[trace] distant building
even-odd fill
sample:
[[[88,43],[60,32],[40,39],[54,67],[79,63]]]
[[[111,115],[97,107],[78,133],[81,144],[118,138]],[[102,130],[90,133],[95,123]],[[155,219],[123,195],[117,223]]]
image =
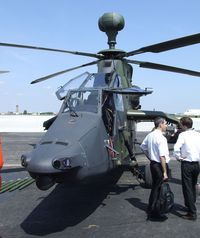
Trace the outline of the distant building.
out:
[[[19,114],[19,105],[16,105],[16,114]]]
[[[185,112],[184,111],[184,115],[191,116],[200,116],[200,109],[190,109]]]

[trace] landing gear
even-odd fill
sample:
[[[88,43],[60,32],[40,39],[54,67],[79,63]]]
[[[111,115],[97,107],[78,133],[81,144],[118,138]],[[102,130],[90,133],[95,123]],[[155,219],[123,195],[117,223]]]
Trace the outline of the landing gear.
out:
[[[137,180],[140,184],[142,184],[144,183],[144,175],[138,166],[137,164],[136,166],[135,166],[131,168],[131,171],[134,177],[135,175]]]
[[[145,187],[147,188],[151,188],[152,186],[152,177],[150,168],[150,164],[147,164],[144,169],[144,175]]]
[[[146,165],[146,166],[139,167],[138,164],[134,166],[132,166],[131,165],[130,170],[134,177],[135,175],[137,180],[140,184],[140,185],[146,188],[151,188],[152,186],[152,178],[150,169],[150,165]]]

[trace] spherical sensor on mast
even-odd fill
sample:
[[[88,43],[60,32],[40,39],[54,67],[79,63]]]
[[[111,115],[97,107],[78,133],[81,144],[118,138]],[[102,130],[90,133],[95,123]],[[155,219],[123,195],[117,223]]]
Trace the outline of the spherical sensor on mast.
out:
[[[108,38],[108,44],[110,49],[115,49],[116,39],[116,35],[117,37],[118,31],[119,31],[123,29],[125,24],[123,16],[117,13],[113,13],[115,12],[111,13],[106,13],[101,16],[103,17],[100,17],[98,23],[99,29],[107,34]]]

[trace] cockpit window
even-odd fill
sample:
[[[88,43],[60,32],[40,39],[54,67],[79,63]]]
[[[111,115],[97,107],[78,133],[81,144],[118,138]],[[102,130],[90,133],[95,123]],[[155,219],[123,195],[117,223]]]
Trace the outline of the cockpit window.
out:
[[[109,85],[111,77],[111,74],[105,73],[99,73],[91,74],[87,72],[84,73],[70,80],[64,85],[59,88],[56,93],[56,95],[59,100],[63,100],[66,96],[69,90],[78,90],[92,88],[106,87]]]
[[[124,111],[123,98],[124,97],[120,94],[114,94],[114,95],[113,99],[114,97],[115,106],[117,111]],[[122,87],[121,78],[117,73],[113,80],[112,84],[114,85],[111,85],[115,88],[120,88]]]
[[[110,75],[112,74],[108,73],[104,74],[106,73],[100,73],[93,75],[95,76],[94,85],[92,86],[97,87],[105,87],[109,85],[110,81]]]
[[[98,90],[82,90],[84,91],[79,90],[77,91],[71,91],[68,96],[65,102],[65,106],[63,110],[63,113],[72,111],[77,113],[78,112],[90,112],[97,113],[98,111],[98,107],[99,99]]]

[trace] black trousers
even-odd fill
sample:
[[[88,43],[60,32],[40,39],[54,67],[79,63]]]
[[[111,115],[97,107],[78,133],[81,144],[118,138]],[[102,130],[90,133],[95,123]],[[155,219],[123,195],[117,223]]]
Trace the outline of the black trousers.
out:
[[[182,184],[182,188],[184,199],[185,205],[188,209],[188,212],[192,214],[192,215],[196,215],[196,211],[197,212],[195,204],[196,200],[196,187],[198,176],[200,171],[200,167],[198,162],[192,162],[182,161],[181,164],[181,168]]]
[[[159,193],[159,189],[163,179],[163,172],[162,168],[161,163],[156,162],[152,161],[151,160],[150,167],[150,168],[152,176],[152,187],[151,192],[149,198],[149,202],[147,212],[149,214],[154,214],[156,215],[154,210],[155,204],[158,198]],[[166,163],[167,170],[167,174],[168,172],[168,165]]]

